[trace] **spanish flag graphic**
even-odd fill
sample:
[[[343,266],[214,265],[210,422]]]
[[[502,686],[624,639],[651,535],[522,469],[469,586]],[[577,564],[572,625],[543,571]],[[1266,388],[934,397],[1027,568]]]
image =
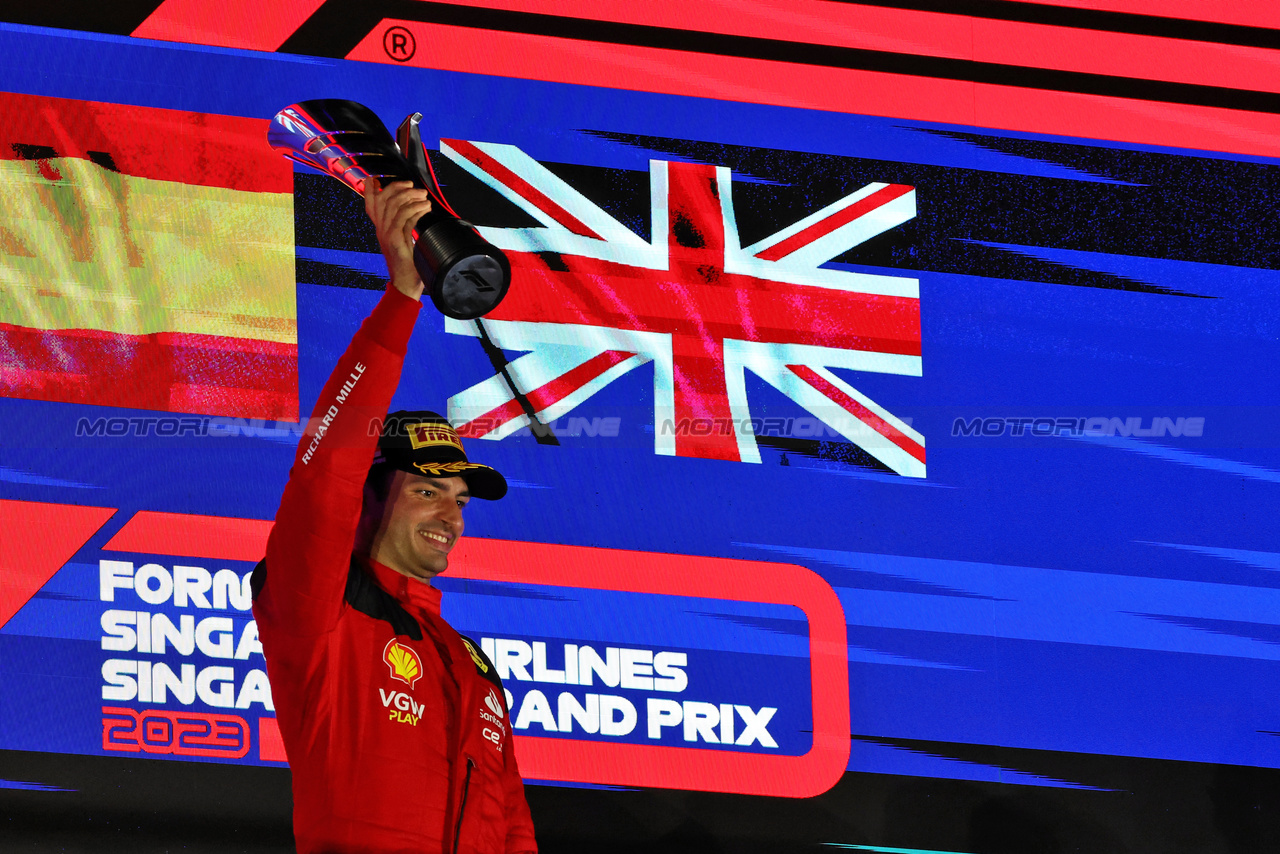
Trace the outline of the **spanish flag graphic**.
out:
[[[201,414],[297,420],[297,330],[294,278],[292,167],[266,146],[264,120],[24,95],[0,93],[0,183],[5,191],[0,220],[0,396]]]

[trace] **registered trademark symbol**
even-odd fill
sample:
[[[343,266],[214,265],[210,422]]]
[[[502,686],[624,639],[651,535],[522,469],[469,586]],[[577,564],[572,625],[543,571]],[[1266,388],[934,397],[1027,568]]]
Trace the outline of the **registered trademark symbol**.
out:
[[[396,62],[404,62],[410,60],[416,53],[416,42],[412,33],[403,26],[392,26],[386,30],[383,41],[385,53]]]

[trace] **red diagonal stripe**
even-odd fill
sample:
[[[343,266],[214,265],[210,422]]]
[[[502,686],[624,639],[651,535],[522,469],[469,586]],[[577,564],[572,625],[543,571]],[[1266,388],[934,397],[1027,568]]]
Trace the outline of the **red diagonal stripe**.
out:
[[[1220,2],[1206,2],[1202,0],[1011,0],[1018,2],[1144,15],[1224,23],[1258,28],[1280,29],[1280,6],[1265,2],[1242,3]]]
[[[756,254],[763,260],[776,261],[870,212],[912,191],[913,187],[905,185],[892,184],[815,223],[786,239]]]
[[[458,434],[462,438],[480,438],[521,415],[524,411],[519,401],[513,398],[456,429]]]
[[[1029,132],[1280,157],[1280,115],[1210,107],[879,72],[703,54],[693,52],[387,19],[345,58],[390,64],[381,42],[386,26],[404,26],[413,32],[419,44],[432,44],[432,51],[421,50],[406,64],[434,69],[727,100]],[[1136,77],[1146,56],[1175,49],[1180,40],[1159,39],[1157,48],[1134,45],[1125,54],[1138,57]],[[1274,80],[1256,70],[1266,65],[1274,51],[1256,49],[1252,80]],[[1189,54],[1183,69],[1217,69],[1222,65],[1203,62],[1198,49]],[[1216,82],[1221,74],[1190,75],[1182,82]],[[919,49],[921,55],[951,55],[943,39],[944,49]],[[1245,49],[1232,45],[1222,45],[1224,59]],[[955,16],[972,30],[979,22]],[[1037,27],[1035,37],[1043,40],[1048,27]]]
[[[600,236],[554,201],[508,168],[470,142],[460,140],[446,139],[441,142],[446,143],[462,156],[473,163],[518,194],[572,233],[601,240]]]
[[[0,627],[4,626],[94,534],[117,511],[113,508],[93,507],[8,500],[0,500],[0,529],[4,532],[0,539]]]
[[[133,37],[265,51],[275,51],[323,4],[324,0],[220,0],[216,4],[204,0],[164,0],[156,10],[132,32]]]
[[[530,392],[526,396],[536,412],[540,412],[577,390],[602,374],[613,366],[631,357],[632,353],[609,350],[599,354],[551,381]],[[518,400],[512,399],[467,423],[458,429],[459,436],[476,437],[483,436],[522,414],[524,411]]]
[[[267,537],[274,522],[270,520],[247,519],[150,511],[139,511],[102,547],[104,551],[119,551],[146,554],[254,562],[261,560],[265,552]]]
[[[688,0],[507,0],[446,0],[459,5],[555,15],[570,18],[731,35],[795,43],[832,46],[926,57],[943,57],[1042,68],[1276,92],[1280,54],[1267,48],[987,18],[974,18],[941,8],[936,11],[890,8],[825,0],[788,0],[785,4],[760,0],[723,0],[698,4],[697,15],[690,15]],[[1196,0],[1058,0],[1055,4],[1168,17],[1209,20],[1280,29],[1280,3]],[[684,81],[691,95],[704,78],[689,76]],[[540,52],[533,61],[554,65]],[[475,62],[488,64],[490,57],[481,55]],[[644,73],[636,66],[630,75]],[[667,69],[666,76],[681,80]]]
[[[925,463],[925,448],[825,379],[806,365],[787,365],[788,369],[845,410],[880,433],[921,463]]]
[[[629,358],[634,354],[621,351],[608,350],[599,354],[528,394],[528,399],[536,411],[542,411],[593,380],[615,365]]]

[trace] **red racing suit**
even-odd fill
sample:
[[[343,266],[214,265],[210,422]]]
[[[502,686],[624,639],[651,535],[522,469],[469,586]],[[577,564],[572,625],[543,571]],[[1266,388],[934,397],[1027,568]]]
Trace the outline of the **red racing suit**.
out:
[[[395,390],[420,304],[390,287],[353,339],[321,394],[312,420],[302,439],[267,546],[266,558],[254,572],[254,610],[292,778],[295,836],[299,852],[439,852],[463,854],[537,852],[533,828],[515,758],[504,692],[494,669],[477,645],[463,638],[440,617],[440,591],[352,553],[365,481],[378,438],[370,423],[385,416]]]

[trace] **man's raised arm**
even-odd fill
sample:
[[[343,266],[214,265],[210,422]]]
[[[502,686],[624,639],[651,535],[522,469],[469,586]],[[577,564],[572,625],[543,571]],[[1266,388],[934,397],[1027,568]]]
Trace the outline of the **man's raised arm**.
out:
[[[364,482],[376,448],[379,427],[397,387],[410,336],[420,308],[419,300],[424,288],[413,263],[413,225],[431,207],[425,192],[402,183],[381,190],[366,186],[365,203],[391,274],[391,284],[371,314],[362,324],[323,389],[301,440],[267,546],[265,579],[254,608],[265,628],[293,635],[315,635],[331,630],[340,613],[350,559],[361,512]]]

